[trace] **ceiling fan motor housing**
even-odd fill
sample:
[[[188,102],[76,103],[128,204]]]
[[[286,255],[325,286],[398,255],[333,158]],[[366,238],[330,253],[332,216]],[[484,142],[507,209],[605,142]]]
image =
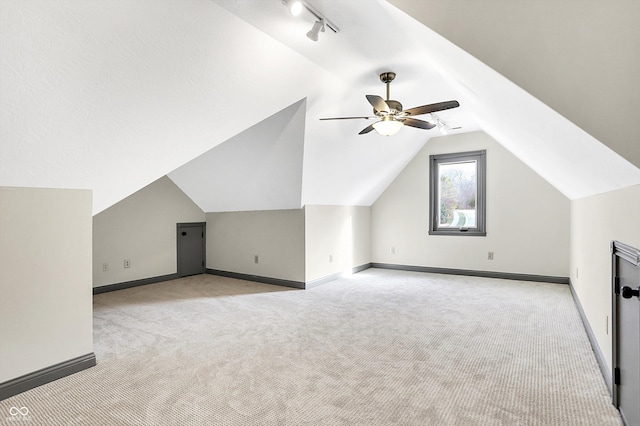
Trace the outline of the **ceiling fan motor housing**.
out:
[[[375,107],[373,110],[374,115],[378,116],[389,115],[393,115],[391,116],[398,114],[403,111],[403,107],[401,103],[395,100],[387,100],[385,101],[389,107],[390,111],[388,114],[386,112],[382,113],[375,110]]]
[[[395,100],[387,100],[386,102],[391,110],[391,114],[394,114],[399,113],[403,111],[403,107],[401,103]]]

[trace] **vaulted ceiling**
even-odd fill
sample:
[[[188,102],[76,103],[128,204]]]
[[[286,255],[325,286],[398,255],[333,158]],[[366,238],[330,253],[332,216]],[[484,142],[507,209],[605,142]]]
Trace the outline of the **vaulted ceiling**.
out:
[[[198,205],[206,212],[287,209],[296,209],[301,207],[301,199],[306,101],[299,101],[226,141],[188,163],[173,171],[169,176]]]
[[[523,27],[528,37],[518,37],[519,25],[509,25],[512,37],[495,37],[488,15],[463,37],[450,11],[471,0],[452,1],[449,10],[441,2],[391,1],[504,73],[505,77],[401,10],[382,0],[310,0],[341,29],[336,35],[327,30],[315,44],[304,36],[314,22],[311,15],[292,18],[279,0],[180,0],[115,2],[100,0],[90,2],[33,0],[28,2],[4,0],[0,5],[0,185],[92,189],[96,214],[167,173],[204,211],[254,210],[302,207],[306,204],[370,205],[436,131],[403,128],[396,136],[356,135],[369,121],[319,121],[320,116],[371,115],[364,94],[385,94],[377,74],[391,70],[399,75],[392,85],[392,97],[409,107],[451,99],[459,100],[462,107],[438,114],[461,132],[483,129],[570,198],[578,198],[640,183],[637,146],[625,141],[638,139],[636,130],[620,132],[604,133],[588,117],[615,117],[615,99],[622,99],[624,108],[636,106],[637,94],[607,97],[591,115],[588,107],[564,101],[579,87],[568,87],[565,95],[548,98],[548,92],[565,92],[563,80],[551,82],[557,89],[536,95],[556,108],[557,112],[506,78],[510,77],[535,95],[536,85],[525,73],[506,70],[482,41],[486,32],[488,42],[519,60],[511,40],[520,40],[526,54],[532,27]],[[429,23],[431,6],[441,17]],[[494,8],[494,21],[499,23],[501,10]],[[506,9],[505,13],[519,14],[523,9]],[[604,98],[598,89],[593,98]],[[545,60],[557,60],[560,52]],[[615,75],[629,78],[625,71]]]

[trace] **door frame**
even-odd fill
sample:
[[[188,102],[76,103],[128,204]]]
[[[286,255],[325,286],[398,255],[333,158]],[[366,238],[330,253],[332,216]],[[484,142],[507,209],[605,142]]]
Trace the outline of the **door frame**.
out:
[[[618,325],[618,308],[620,288],[620,283],[618,277],[618,261],[626,261],[637,267],[640,267],[640,250],[615,240],[611,241],[612,265],[612,278],[611,282],[612,288],[612,365],[613,372],[612,383],[612,393],[613,405],[619,409],[619,389],[620,379],[618,353],[619,334]]]
[[[181,246],[179,242],[180,241],[181,231],[188,228],[197,227],[202,227],[203,232],[202,239],[202,250],[203,260],[202,273],[206,273],[206,222],[190,222],[186,223],[176,223],[176,239],[177,255],[176,259],[177,265],[177,273],[178,277],[182,277],[181,265],[180,264]]]

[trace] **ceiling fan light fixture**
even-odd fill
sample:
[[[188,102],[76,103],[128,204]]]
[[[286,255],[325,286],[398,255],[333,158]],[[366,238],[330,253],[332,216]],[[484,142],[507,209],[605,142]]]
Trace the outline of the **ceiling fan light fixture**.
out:
[[[381,135],[386,136],[390,136],[396,134],[404,125],[403,121],[396,120],[391,116],[386,116],[382,118],[382,120],[377,122],[373,124],[373,128]]]
[[[318,41],[319,32],[321,31],[325,32],[324,24],[324,20],[320,20],[316,21],[313,25],[312,29],[306,34],[309,39],[313,41]]]

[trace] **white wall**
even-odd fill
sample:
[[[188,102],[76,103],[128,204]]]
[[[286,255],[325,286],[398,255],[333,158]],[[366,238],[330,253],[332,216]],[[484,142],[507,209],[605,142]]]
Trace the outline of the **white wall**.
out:
[[[611,307],[611,257],[610,244],[613,239],[640,249],[640,225],[637,220],[640,216],[640,185],[620,190],[572,201],[571,206],[571,280],[602,352],[610,369],[612,364]]]
[[[569,225],[570,201],[485,133],[474,132],[430,139],[423,148],[376,202],[372,208],[372,262],[409,265],[567,277],[569,273]],[[429,154],[487,150],[487,237],[428,235],[429,219]],[[488,251],[494,251],[494,260],[488,261]]]
[[[93,287],[173,274],[177,272],[176,222],[205,222],[205,215],[168,177],[163,177],[98,214],[93,219]],[[124,259],[130,259],[130,268],[124,268]],[[103,271],[103,263],[108,263],[108,271]]]
[[[367,264],[371,261],[370,248],[370,207],[350,206],[336,206],[306,205],[305,212],[306,282],[311,281],[337,273],[350,271],[355,267]]]
[[[207,268],[224,271],[301,282],[305,281],[305,239],[304,210],[290,210],[254,211],[211,213],[206,213],[207,229]],[[255,263],[254,258],[257,254],[259,261]]]
[[[4,382],[41,369],[93,352],[91,269],[91,227],[92,195],[90,190],[18,188],[0,187],[0,382]]]

